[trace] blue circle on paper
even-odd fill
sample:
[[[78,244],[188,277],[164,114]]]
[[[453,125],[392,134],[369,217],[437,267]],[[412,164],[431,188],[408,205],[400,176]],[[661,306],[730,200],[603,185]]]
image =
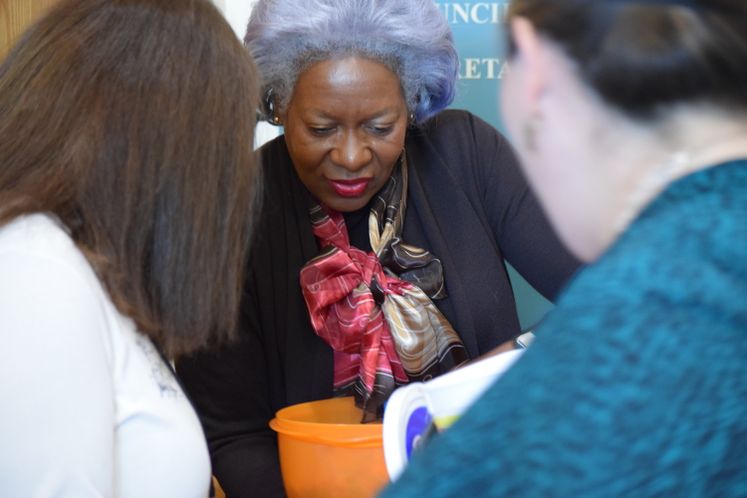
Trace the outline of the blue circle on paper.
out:
[[[425,432],[431,424],[432,418],[426,407],[419,407],[411,413],[406,424],[405,439],[405,446],[406,454],[408,461],[414,449],[417,449],[420,438]]]

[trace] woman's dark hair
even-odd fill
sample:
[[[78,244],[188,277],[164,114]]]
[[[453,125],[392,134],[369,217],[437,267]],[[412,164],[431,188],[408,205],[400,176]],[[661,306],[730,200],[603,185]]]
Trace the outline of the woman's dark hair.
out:
[[[50,212],[60,219],[94,268],[117,308],[173,357],[232,336],[241,292],[241,277],[252,227],[258,177],[252,146],[258,95],[258,78],[251,58],[222,16],[208,0],[64,0],[27,31],[0,67],[0,225],[26,213]]]
[[[747,108],[747,0],[515,0],[510,9],[510,18],[520,16],[528,19],[540,33],[560,44],[577,64],[582,77],[608,102],[630,115],[645,119],[656,116],[659,110],[675,103],[702,101],[729,107]]]

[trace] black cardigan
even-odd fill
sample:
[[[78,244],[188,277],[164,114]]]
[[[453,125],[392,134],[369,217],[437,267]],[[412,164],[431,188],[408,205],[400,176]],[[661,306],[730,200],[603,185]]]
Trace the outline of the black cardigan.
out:
[[[268,497],[283,495],[275,435],[266,425],[278,409],[295,403],[332,397],[333,351],[312,330],[299,285],[300,268],[320,251],[308,221],[309,194],[296,175],[282,136],[262,148],[265,203],[250,259],[238,341],[216,352],[206,352],[180,361],[176,368],[198,412],[207,435],[215,473],[229,498],[256,496]],[[560,245],[525,183],[508,142],[488,124],[465,111],[445,111],[406,135],[406,150],[409,167],[409,186],[403,241],[429,250],[442,260],[448,298],[434,301],[460,335],[470,356],[477,356],[520,333],[512,291],[504,263],[504,257],[544,295],[552,299],[578,264]]]

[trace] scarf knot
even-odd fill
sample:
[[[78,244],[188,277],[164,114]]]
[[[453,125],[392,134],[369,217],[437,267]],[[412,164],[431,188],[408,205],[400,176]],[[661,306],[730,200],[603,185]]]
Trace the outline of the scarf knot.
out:
[[[402,295],[405,289],[412,286],[406,282],[387,274],[378,259],[372,254],[350,246],[345,250],[333,246],[329,247],[302,269],[300,279],[302,291],[314,330],[340,331],[339,334],[330,333],[326,341],[337,351],[351,351],[360,344],[359,337],[371,319],[364,311],[371,311],[372,305],[381,306],[388,294]]]
[[[343,217],[339,212],[326,210],[316,203],[310,210],[312,229],[323,251],[303,267],[300,276],[301,289],[309,311],[312,327],[334,350],[334,386],[336,395],[355,394],[357,405],[363,409],[363,421],[374,420],[382,415],[384,402],[398,385],[438,375],[468,360],[466,351],[458,335],[431,300],[446,297],[441,261],[425,250],[405,244],[399,237],[404,219],[407,172],[404,154],[385,187],[374,199],[369,219],[369,236],[373,252],[367,253],[351,245]]]

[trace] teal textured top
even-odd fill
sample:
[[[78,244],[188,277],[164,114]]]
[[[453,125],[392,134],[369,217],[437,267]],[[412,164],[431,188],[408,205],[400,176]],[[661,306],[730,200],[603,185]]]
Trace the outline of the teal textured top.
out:
[[[427,444],[409,465],[402,477],[382,493],[384,497],[508,496],[513,497],[747,497],[747,161],[735,161],[704,170],[677,181],[648,206],[609,251],[596,262],[578,273],[538,331],[538,337],[524,356],[450,429]]]

